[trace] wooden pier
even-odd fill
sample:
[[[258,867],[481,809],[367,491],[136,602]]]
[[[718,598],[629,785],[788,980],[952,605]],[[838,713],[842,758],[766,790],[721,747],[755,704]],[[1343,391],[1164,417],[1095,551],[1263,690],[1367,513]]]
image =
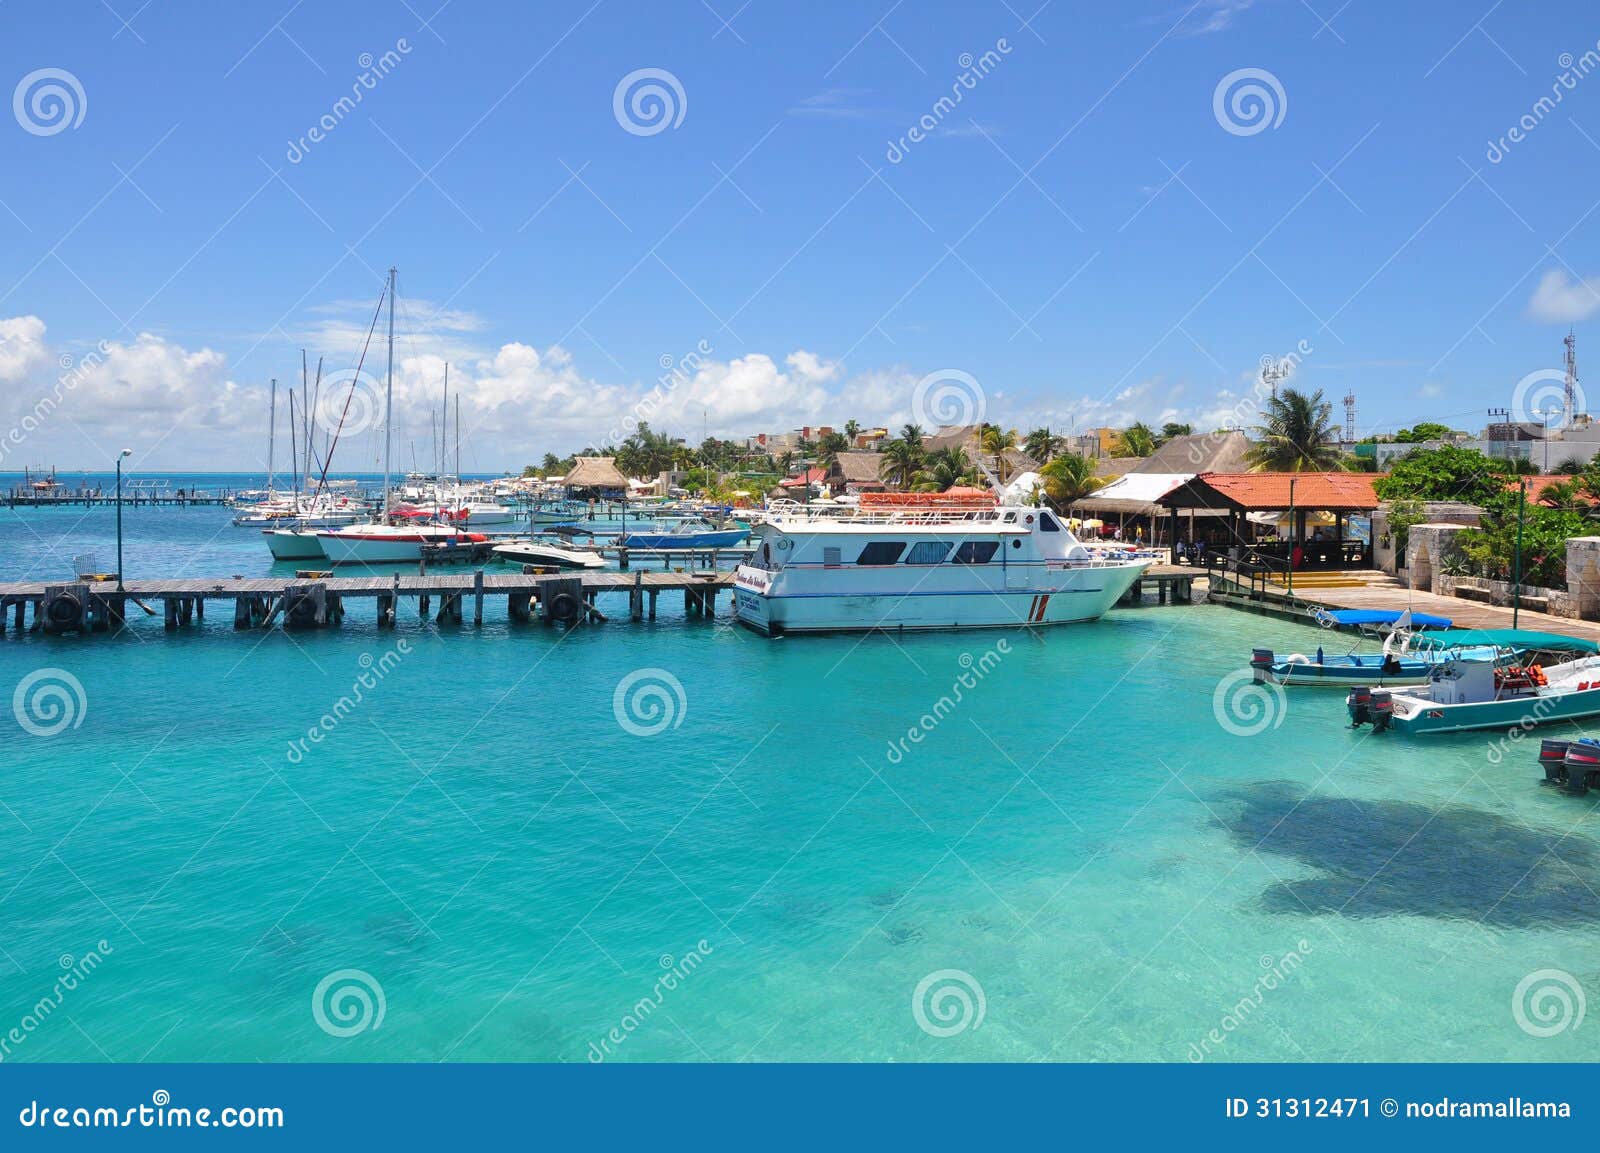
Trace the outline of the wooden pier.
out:
[[[231,602],[235,629],[333,627],[341,623],[348,600],[375,600],[379,627],[395,626],[405,602],[415,602],[418,619],[461,624],[469,613],[473,624],[483,624],[486,600],[504,599],[508,620],[569,624],[608,619],[597,603],[602,593],[626,596],[627,612],[632,621],[656,620],[658,598],[663,592],[683,594],[686,616],[714,618],[718,593],[733,586],[733,572],[615,572],[502,574],[477,571],[470,573],[357,577],[196,579],[128,581],[119,593],[114,581],[63,583],[0,583],[0,634],[10,628],[39,630],[49,634],[83,634],[120,629],[130,611],[161,616],[168,631],[203,623],[208,602]]]
[[[1135,606],[1142,603],[1145,592],[1150,589],[1155,590],[1158,605],[1193,604],[1193,584],[1196,579],[1205,579],[1206,573],[1204,569],[1164,564],[1157,564],[1149,567],[1130,587],[1118,603],[1124,606]]]

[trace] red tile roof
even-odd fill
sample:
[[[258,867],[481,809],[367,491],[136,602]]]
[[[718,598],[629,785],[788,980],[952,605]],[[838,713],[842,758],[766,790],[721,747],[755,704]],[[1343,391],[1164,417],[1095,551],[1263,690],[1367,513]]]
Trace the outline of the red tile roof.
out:
[[[1293,504],[1295,508],[1342,511],[1375,509],[1380,504],[1373,487],[1375,474],[1340,472],[1259,472],[1255,473],[1201,473],[1185,487],[1198,488],[1203,485],[1233,504],[1247,511],[1285,510],[1291,505],[1290,484],[1293,480]]]
[[[1516,491],[1519,486],[1519,481],[1527,481],[1527,501],[1537,503],[1544,499],[1546,489],[1554,484],[1570,482],[1578,478],[1572,475],[1560,474],[1547,474],[1507,479],[1506,488],[1510,491]],[[1582,492],[1576,494],[1576,499],[1587,504],[1596,503]]]

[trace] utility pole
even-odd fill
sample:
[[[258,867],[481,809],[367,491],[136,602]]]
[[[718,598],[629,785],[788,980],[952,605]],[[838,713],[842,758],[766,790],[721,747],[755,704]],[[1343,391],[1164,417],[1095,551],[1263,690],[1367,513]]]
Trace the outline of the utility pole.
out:
[[[1517,526],[1516,549],[1514,565],[1513,600],[1513,630],[1518,627],[1522,573],[1522,550],[1524,519],[1526,504],[1526,478],[1519,480],[1519,502]]]

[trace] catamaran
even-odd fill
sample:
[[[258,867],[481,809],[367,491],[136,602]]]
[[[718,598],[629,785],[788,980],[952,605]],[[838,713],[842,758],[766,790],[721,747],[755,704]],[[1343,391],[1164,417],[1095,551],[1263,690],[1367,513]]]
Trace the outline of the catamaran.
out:
[[[770,517],[756,529],[757,553],[736,571],[736,616],[742,624],[767,635],[811,632],[929,630],[1053,625],[1097,619],[1116,603],[1152,562],[1148,560],[1103,560],[1095,557],[1048,509],[998,504],[994,497],[949,497],[942,494],[866,494],[854,515],[790,513]]]

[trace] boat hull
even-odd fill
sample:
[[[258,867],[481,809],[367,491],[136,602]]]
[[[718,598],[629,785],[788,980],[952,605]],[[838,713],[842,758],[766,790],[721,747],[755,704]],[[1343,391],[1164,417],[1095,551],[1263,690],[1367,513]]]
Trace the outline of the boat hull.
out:
[[[1396,730],[1412,736],[1479,730],[1504,730],[1554,722],[1579,720],[1600,715],[1600,688],[1540,696],[1461,704],[1439,704],[1424,702],[1414,709],[1408,705],[1402,712],[1402,697],[1396,696],[1396,710],[1390,725]]]
[[[457,543],[465,547],[483,538],[464,535],[456,536],[388,535],[348,535],[337,533],[318,534],[324,554],[332,564],[388,564],[417,562],[422,558],[425,547]]]
[[[542,549],[535,547],[507,545],[493,548],[495,558],[506,562],[550,566],[566,569],[595,569],[604,567],[606,561],[598,554],[590,552]]]
[[[666,550],[724,548],[737,546],[748,537],[748,530],[726,530],[691,534],[655,533],[630,534],[623,538],[623,544],[628,548]]]
[[[783,592],[773,586],[771,573],[745,565],[740,568],[735,589],[735,614],[741,624],[767,636],[806,633],[942,631],[988,628],[1036,627],[1092,621],[1104,615],[1142,574],[1144,564],[1043,571],[1032,588],[985,587],[933,588],[929,580],[885,591],[843,594],[797,590]]]
[[[274,560],[302,560],[325,559],[326,555],[322,546],[321,539],[315,532],[281,529],[266,531],[264,535]]]

